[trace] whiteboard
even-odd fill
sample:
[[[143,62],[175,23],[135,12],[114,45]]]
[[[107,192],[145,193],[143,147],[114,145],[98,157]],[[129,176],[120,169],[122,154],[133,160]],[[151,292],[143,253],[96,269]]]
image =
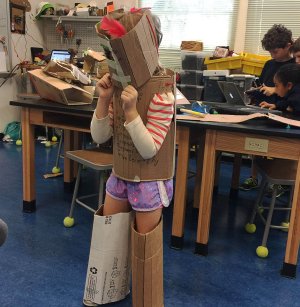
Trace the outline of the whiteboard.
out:
[[[9,0],[0,0],[0,39],[5,36],[5,44],[0,43],[0,72],[9,72],[11,69],[11,52],[10,31],[10,27],[9,6]]]

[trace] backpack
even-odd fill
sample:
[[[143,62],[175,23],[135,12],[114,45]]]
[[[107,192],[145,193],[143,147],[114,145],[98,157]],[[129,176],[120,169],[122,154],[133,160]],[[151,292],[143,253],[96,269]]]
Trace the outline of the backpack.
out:
[[[13,121],[13,122],[8,123],[5,128],[3,132],[4,134],[4,138],[7,139],[13,140],[15,141],[22,138],[21,123],[17,121]]]

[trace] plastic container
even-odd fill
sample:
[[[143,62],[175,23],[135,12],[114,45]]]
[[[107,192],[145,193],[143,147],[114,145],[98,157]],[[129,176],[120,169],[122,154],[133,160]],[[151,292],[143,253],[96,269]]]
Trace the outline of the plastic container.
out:
[[[202,70],[205,57],[205,53],[203,52],[195,51],[191,51],[181,50],[181,54],[182,68],[184,70]]]
[[[267,61],[271,59],[271,57],[269,56],[260,55],[248,53],[243,53],[242,56],[243,56],[242,65],[242,72],[245,73],[253,75],[260,76],[261,73],[264,66]]]
[[[203,71],[195,70],[183,70],[179,72],[180,78],[182,84],[193,85],[203,85]]]
[[[212,60],[208,57],[205,58],[204,64],[207,65],[207,69],[210,70],[220,70],[233,69],[237,69],[242,67],[242,60],[243,58],[240,54],[239,56],[235,56],[218,59],[214,59]]]
[[[183,84],[178,84],[177,86],[184,96],[189,100],[202,100],[202,98],[204,86],[200,86]]]
[[[253,82],[255,78],[253,75],[230,75],[226,77],[226,81],[235,83],[238,87],[240,90],[244,92],[250,88],[251,88]]]

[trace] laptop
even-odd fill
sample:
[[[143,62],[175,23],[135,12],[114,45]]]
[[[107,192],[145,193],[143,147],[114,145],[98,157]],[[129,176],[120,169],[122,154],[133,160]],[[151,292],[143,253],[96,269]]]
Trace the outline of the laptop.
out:
[[[51,58],[49,59],[56,61],[54,60],[70,63],[71,59],[71,53],[67,50],[52,50],[51,54]]]
[[[233,82],[222,81],[218,81],[218,84],[227,102],[223,103],[203,102],[206,104],[216,109],[216,111],[220,113],[231,114],[246,115],[256,113],[261,113],[266,114],[270,113],[278,115],[282,115],[282,112],[278,110],[271,110],[259,107],[260,106],[250,105],[242,95],[236,84]]]

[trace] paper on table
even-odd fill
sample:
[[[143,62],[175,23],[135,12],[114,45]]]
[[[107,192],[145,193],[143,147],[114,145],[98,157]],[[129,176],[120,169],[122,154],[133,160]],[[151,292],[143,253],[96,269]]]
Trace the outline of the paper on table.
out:
[[[190,120],[195,121],[210,122],[231,123],[239,123],[252,119],[257,118],[264,117],[268,118],[268,115],[259,113],[256,113],[248,115],[243,115],[215,114],[206,114],[204,118],[197,117],[189,115],[176,115],[176,119],[178,120],[182,119],[183,120]]]
[[[300,121],[296,120],[289,119],[281,116],[276,115],[269,113],[268,115],[269,119],[271,119],[285,124],[294,126],[299,127],[300,127]]]
[[[7,72],[6,59],[6,55],[4,51],[0,51],[0,72]]]

